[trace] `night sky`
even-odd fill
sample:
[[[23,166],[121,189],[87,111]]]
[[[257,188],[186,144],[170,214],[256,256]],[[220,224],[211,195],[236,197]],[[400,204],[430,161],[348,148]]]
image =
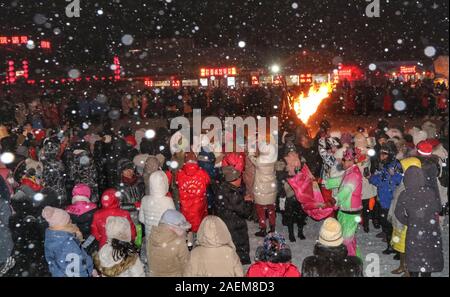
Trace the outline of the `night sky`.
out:
[[[114,0],[108,1],[80,0],[82,9],[80,18],[68,18],[65,14],[65,6],[69,3],[62,0],[40,1],[13,0],[0,2],[1,15],[0,24],[2,35],[25,34],[52,40],[55,46],[54,56],[64,63],[96,64],[110,59],[111,55],[122,48],[121,37],[127,33],[134,37],[134,43],[126,48],[140,47],[139,42],[147,39],[180,37],[193,39],[198,46],[238,47],[239,41],[246,41],[246,47],[264,50],[291,49],[327,50],[347,60],[357,60],[364,61],[429,59],[424,54],[424,48],[430,45],[436,48],[438,54],[448,54],[449,0],[404,1],[398,0],[381,0],[381,18],[369,18],[364,15],[367,2],[363,0],[212,0]],[[103,14],[99,15],[97,10],[102,10]]]

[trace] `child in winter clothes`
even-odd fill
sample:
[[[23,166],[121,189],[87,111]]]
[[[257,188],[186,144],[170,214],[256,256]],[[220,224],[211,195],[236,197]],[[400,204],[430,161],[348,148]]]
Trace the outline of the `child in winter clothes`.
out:
[[[256,158],[251,155],[251,159],[256,168],[255,175],[253,192],[255,199],[255,205],[258,217],[260,230],[255,235],[259,237],[265,237],[267,233],[267,225],[266,220],[269,219],[270,232],[275,232],[276,216],[276,211],[275,207],[277,191],[275,168],[275,164],[278,156],[277,148],[273,144],[261,143],[259,146],[259,151],[260,155]]]
[[[395,154],[389,150],[388,146],[382,146],[380,153],[380,164],[383,164],[383,168],[370,177],[369,182],[377,187],[378,198],[381,206],[380,225],[381,223],[382,231],[386,234],[387,248],[382,254],[391,254],[395,252],[390,245],[391,238],[393,229],[391,224],[388,220],[388,214],[395,190],[400,184],[402,180],[401,167],[400,163],[395,158]]]
[[[101,275],[108,277],[145,277],[144,267],[139,257],[138,249],[132,241],[130,224],[127,219],[120,217],[110,216],[107,220],[106,226],[107,242],[94,257],[95,265]]]
[[[246,275],[248,277],[300,277],[301,275],[296,266],[291,261],[292,258],[290,249],[282,235],[275,233],[270,233],[265,237],[263,246],[258,248],[256,252],[256,262],[250,266]]]
[[[88,277],[92,275],[93,271],[93,263],[91,258],[84,250],[81,246],[82,234],[76,225],[71,224],[70,217],[66,211],[51,207],[45,207],[42,213],[42,215],[48,223],[50,227],[46,230],[45,239],[45,257],[49,266],[49,270],[53,277]]]
[[[132,220],[129,212],[120,208],[120,202],[119,198],[121,193],[115,189],[108,189],[101,195],[101,202],[102,208],[96,211],[94,215],[91,227],[91,233],[96,239],[99,243],[100,248],[105,244],[107,240],[106,229],[106,221],[109,216],[118,216],[126,218],[129,221],[130,225],[132,239],[134,240],[136,236],[136,228]]]
[[[186,242],[186,233],[191,227],[184,216],[179,212],[173,209],[168,209],[162,216],[158,226],[154,227],[149,239],[147,248],[150,276],[159,277],[182,277],[184,270],[189,259],[189,251]]]
[[[159,170],[151,174],[149,178],[149,186],[150,194],[143,197],[141,205],[139,212],[139,221],[145,225],[145,235],[148,241],[150,237],[151,231],[153,226],[158,226],[160,220],[162,215],[166,210],[171,209],[176,209],[172,198],[166,196],[169,189],[169,184],[168,179],[166,175],[163,171]]]
[[[95,212],[97,207],[96,205],[90,201],[91,191],[88,185],[84,184],[77,184],[72,191],[72,204],[65,209],[69,214],[73,223],[77,225],[81,232],[82,232],[83,238],[87,239],[91,233],[90,231],[93,218]]]

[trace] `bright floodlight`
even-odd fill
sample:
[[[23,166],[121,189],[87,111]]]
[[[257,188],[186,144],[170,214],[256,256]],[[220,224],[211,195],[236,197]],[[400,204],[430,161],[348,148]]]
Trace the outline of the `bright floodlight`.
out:
[[[280,71],[280,66],[276,64],[275,64],[271,66],[271,71],[274,73],[279,73]]]

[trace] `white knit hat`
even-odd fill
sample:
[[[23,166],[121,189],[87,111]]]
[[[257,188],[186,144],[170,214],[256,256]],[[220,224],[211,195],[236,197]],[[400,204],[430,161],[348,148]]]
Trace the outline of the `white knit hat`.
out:
[[[320,243],[325,246],[334,247],[340,246],[343,242],[342,228],[340,224],[336,219],[332,218],[327,218],[324,222],[320,230],[319,235],[319,243]]]

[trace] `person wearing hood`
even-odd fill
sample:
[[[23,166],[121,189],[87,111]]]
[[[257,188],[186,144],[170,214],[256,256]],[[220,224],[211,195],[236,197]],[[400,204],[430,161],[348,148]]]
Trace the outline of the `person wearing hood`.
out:
[[[256,168],[253,188],[253,192],[255,199],[255,206],[258,218],[259,226],[259,230],[255,235],[259,237],[265,237],[267,234],[267,218],[269,222],[270,232],[274,232],[276,225],[276,208],[277,184],[275,170],[275,162],[276,164],[278,154],[277,149],[274,144],[260,143],[258,147],[259,149],[259,156],[257,157],[251,156],[250,160],[252,161]]]
[[[60,207],[65,207],[68,203],[67,201],[66,180],[64,172],[65,172],[65,168],[63,162],[59,161],[57,158],[60,149],[60,145],[59,141],[55,138],[51,138],[44,141],[42,152],[40,156],[40,161],[42,162],[43,166],[42,178],[46,188],[50,188],[54,190],[57,194],[60,201]]]
[[[72,191],[72,204],[67,207],[66,210],[69,214],[73,223],[77,225],[81,232],[82,232],[83,238],[87,239],[91,233],[91,226],[94,214],[98,205],[92,203],[90,199],[91,195],[91,190],[89,186],[85,184],[77,184]]]
[[[43,277],[50,276],[47,263],[44,254],[44,237],[47,226],[46,222],[39,217],[42,210],[39,206],[40,201],[45,199],[44,193],[36,192],[26,186],[20,186],[10,200],[14,213],[9,220],[9,225],[14,243],[14,257],[16,264],[8,273],[7,276],[22,277]]]
[[[88,277],[92,276],[93,270],[93,265],[92,258],[86,252],[81,245],[82,235],[77,226],[71,223],[69,214],[64,210],[47,206],[42,210],[42,215],[49,224],[49,228],[46,230],[44,247],[45,249],[45,256],[52,277]]]
[[[147,248],[149,267],[149,275],[153,277],[182,277],[190,256],[188,248],[186,244],[186,233],[191,227],[184,216],[179,212],[173,209],[169,209],[164,212],[158,225],[154,226],[149,239]]]
[[[238,255],[230,233],[227,228],[226,224],[218,217],[214,216],[208,216],[203,219],[198,230],[197,245],[192,251],[190,257],[183,274],[184,277],[243,277],[244,275],[242,264]]]
[[[181,212],[192,226],[191,231],[193,233],[197,233],[201,222],[208,215],[207,205],[206,189],[210,182],[210,178],[206,171],[200,168],[194,153],[187,153],[185,157],[185,163],[181,169],[177,172],[176,179],[178,187],[180,199],[180,210]],[[192,239],[190,234],[190,238],[189,245],[193,245]]]
[[[301,277],[301,274],[296,266],[291,262],[292,258],[291,251],[284,238],[281,234],[275,233],[269,233],[264,240],[263,246],[257,248],[256,255],[256,262],[249,267],[246,276],[249,277]]]
[[[407,226],[405,254],[406,252],[406,267],[411,277],[429,277],[434,272],[441,272],[444,267],[444,259],[443,255],[441,231],[438,222],[438,214],[441,209],[440,200],[436,192],[426,185],[426,176],[423,170],[415,166],[411,166],[406,171],[403,179],[405,190],[400,194],[395,212],[395,216],[399,222]]]
[[[336,219],[332,218],[327,218],[323,223],[320,230],[318,241],[314,247],[313,255],[304,259],[302,265],[302,277],[363,277],[363,264],[360,258],[354,256],[350,256],[346,247],[343,243],[344,240],[342,227]]]
[[[324,182],[327,189],[338,189],[335,197],[336,199],[336,204],[339,208],[338,215],[338,220],[342,227],[343,231],[343,241],[348,250],[348,254],[352,256],[356,255],[360,258],[360,253],[357,247],[356,238],[355,236],[360,218],[362,207],[362,175],[358,167],[355,163],[355,159],[356,155],[353,149],[350,148],[345,151],[342,161],[343,168],[345,169],[343,176],[328,179]]]
[[[149,195],[150,193],[150,176],[155,172],[161,169],[162,165],[164,162],[164,157],[161,155],[154,156],[150,155],[146,158],[143,171],[143,176],[145,187],[145,195]]]
[[[98,209],[94,214],[91,227],[91,233],[99,243],[100,249],[107,242],[106,227],[106,222],[108,217],[113,216],[118,216],[126,218],[130,224],[131,234],[133,241],[136,237],[136,228],[132,220],[129,212],[120,208],[120,202],[119,198],[121,194],[117,189],[110,188],[103,193],[101,197],[101,209]]]
[[[383,168],[379,171],[377,171],[369,178],[369,182],[373,185],[377,187],[378,200],[381,206],[380,213],[380,223],[382,230],[386,237],[387,249],[383,251],[383,254],[391,254],[395,252],[392,248],[390,244],[392,232],[393,230],[392,225],[388,220],[388,215],[395,190],[400,184],[403,177],[401,173],[402,169],[400,163],[395,157],[396,153],[387,146],[382,146],[379,158],[380,158],[380,164],[383,164]]]
[[[243,265],[251,264],[249,253],[250,251],[250,246],[248,234],[248,229],[246,219],[250,215],[252,208],[252,204],[248,203],[244,198],[241,189],[241,185],[242,181],[241,176],[241,172],[232,166],[227,166],[222,169],[224,177],[224,180],[219,187],[215,202],[215,214],[224,221],[232,237],[234,243],[236,247],[236,251],[240,258]]]
[[[159,170],[151,174],[149,178],[149,185],[150,191],[149,195],[144,196],[142,200],[141,206],[139,212],[139,221],[145,225],[145,234],[147,241],[150,237],[152,227],[157,226],[159,224],[161,217],[166,210],[171,209],[176,209],[172,198],[167,196],[169,189],[169,183],[166,175],[163,171]]]
[[[391,242],[390,243],[393,249],[398,253],[398,257],[400,261],[399,267],[391,272],[393,274],[398,274],[405,273],[404,276],[409,276],[406,266],[405,259],[406,259],[405,252],[405,247],[407,227],[398,220],[395,215],[395,210],[398,204],[399,195],[405,190],[404,179],[395,190],[389,211],[388,216],[388,221],[392,223],[393,229]],[[421,169],[421,163],[419,159],[415,157],[411,157],[401,160],[400,163],[401,163],[403,172],[406,172],[411,166],[415,166]]]
[[[106,222],[106,230],[107,242],[94,257],[95,266],[101,276],[110,277],[145,277],[144,266],[139,257],[139,252],[137,247],[132,241],[131,230],[129,221],[124,217],[109,216]]]
[[[10,204],[10,193],[6,183],[2,176],[0,176],[0,277],[7,272],[15,265],[15,261],[12,256],[12,252],[14,244],[9,226],[9,221],[12,214],[12,210]]]

